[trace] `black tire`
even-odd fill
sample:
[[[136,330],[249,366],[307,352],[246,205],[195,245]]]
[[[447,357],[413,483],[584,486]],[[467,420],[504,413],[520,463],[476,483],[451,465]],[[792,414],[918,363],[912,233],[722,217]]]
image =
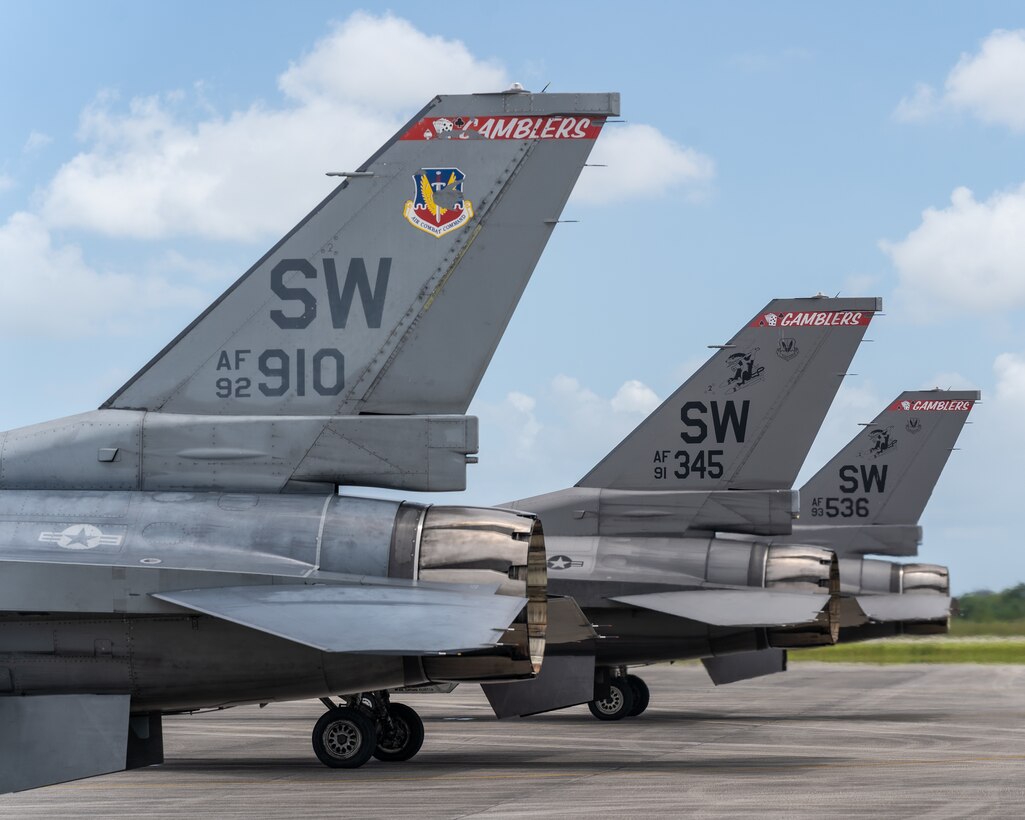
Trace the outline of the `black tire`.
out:
[[[634,703],[629,713],[628,717],[634,717],[643,713],[648,707],[650,700],[650,691],[647,685],[640,677],[633,675],[627,675],[626,680],[632,689],[634,697]]]
[[[612,680],[609,685],[609,694],[605,699],[592,701],[587,705],[594,717],[600,720],[607,721],[619,720],[628,716],[634,705],[634,690],[624,678],[618,677]]]
[[[312,745],[317,756],[324,765],[334,768],[357,768],[367,762],[377,746],[377,733],[373,722],[360,710],[348,707],[339,707],[326,712],[316,723],[312,736]]]
[[[418,713],[409,706],[399,703],[391,703],[389,709],[389,715],[395,730],[389,734],[384,726],[379,727],[377,746],[372,755],[377,759],[386,762],[405,761],[415,756],[422,746],[424,739],[424,725]]]

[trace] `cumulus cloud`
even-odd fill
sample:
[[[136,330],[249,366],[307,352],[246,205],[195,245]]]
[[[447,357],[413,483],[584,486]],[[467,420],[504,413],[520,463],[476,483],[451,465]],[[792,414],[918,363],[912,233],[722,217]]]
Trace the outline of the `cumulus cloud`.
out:
[[[891,259],[899,275],[902,289],[915,295],[914,303],[922,310],[944,309],[982,312],[1011,309],[1025,305],[1025,229],[1025,184],[1015,189],[995,194],[985,201],[978,201],[970,190],[961,186],[952,193],[950,206],[943,209],[928,208],[923,212],[921,224],[899,242],[881,241],[879,246]]]
[[[177,286],[160,276],[142,276],[95,271],[84,260],[80,248],[72,244],[55,244],[45,226],[36,216],[19,211],[0,227],[0,257],[3,261],[3,294],[0,333],[7,336],[41,336],[71,339],[128,329],[134,324],[149,322],[158,311],[183,307],[201,308],[209,297],[197,288]]]
[[[931,86],[919,83],[912,95],[901,100],[894,113],[897,120],[910,121],[923,119],[945,108],[968,112],[984,123],[1002,125],[1019,132],[1025,131],[1025,30],[995,30],[982,43],[976,54],[963,54],[947,76],[942,94],[938,94]]]
[[[102,94],[82,113],[78,135],[85,148],[62,166],[43,194],[41,212],[50,225],[143,239],[190,236],[221,240],[250,241],[272,238],[297,221],[333,185],[324,172],[356,167],[438,90],[439,76],[427,70],[432,64],[445,65],[445,92],[497,91],[510,85],[503,67],[474,56],[461,41],[425,34],[404,19],[358,12],[336,27],[277,78],[282,98],[276,105],[258,101],[241,110],[218,114],[205,99],[201,83],[192,94],[176,92],[133,99],[125,105],[110,93]],[[714,175],[714,162],[705,155],[674,142],[650,125],[607,126],[594,151],[593,162],[610,166],[584,175],[575,194],[579,201],[603,204],[633,197],[649,198],[681,188],[696,197]],[[410,56],[425,70],[408,72]]]
[[[605,126],[588,162],[608,167],[588,169],[582,174],[573,194],[574,201],[590,204],[606,204],[629,198],[652,198],[674,190],[683,190],[691,198],[700,197],[715,176],[715,165],[712,159],[694,149],[678,144],[650,125],[640,124],[612,125]]]
[[[391,15],[377,16],[358,11],[316,45],[312,52],[293,64],[279,77],[278,86],[289,98],[308,104],[329,101],[345,105],[355,104],[388,111],[414,110],[438,93],[439,75],[431,67],[444,71],[445,93],[456,93],[505,90],[511,84],[503,67],[491,61],[482,61],[473,56],[462,42],[424,34],[407,21]],[[409,71],[413,64],[420,70]]]
[[[88,229],[103,234],[151,239],[184,235],[246,241],[275,235],[299,219],[317,197],[334,187],[324,172],[357,165],[402,124],[413,108],[437,93],[437,75],[406,70],[410,55],[419,55],[418,64],[428,66],[433,58],[446,66],[446,90],[453,92],[495,90],[508,85],[503,72],[491,63],[476,60],[460,42],[427,36],[399,18],[356,13],[336,28],[278,78],[285,100],[278,108],[260,102],[223,116],[206,110],[204,119],[193,123],[191,100],[181,92],[135,99],[122,111],[114,94],[102,94],[82,115],[78,136],[88,147],[61,168],[46,192],[42,212],[51,225]]]

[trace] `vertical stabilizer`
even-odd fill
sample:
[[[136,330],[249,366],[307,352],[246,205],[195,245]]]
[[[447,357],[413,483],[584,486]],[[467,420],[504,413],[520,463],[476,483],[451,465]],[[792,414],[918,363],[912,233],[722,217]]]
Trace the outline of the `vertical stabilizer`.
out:
[[[103,406],[109,408],[201,415],[256,415],[455,414],[464,413],[607,116],[619,114],[619,94],[535,94],[515,92],[436,97],[346,180]]]
[[[578,487],[644,490],[778,489],[791,487],[874,313],[882,307],[879,298],[814,298],[773,300],[724,345],[698,371],[578,483]]]
[[[913,525],[917,524],[973,406],[981,398],[978,391],[936,390],[903,392],[800,489],[801,523],[805,525]]]

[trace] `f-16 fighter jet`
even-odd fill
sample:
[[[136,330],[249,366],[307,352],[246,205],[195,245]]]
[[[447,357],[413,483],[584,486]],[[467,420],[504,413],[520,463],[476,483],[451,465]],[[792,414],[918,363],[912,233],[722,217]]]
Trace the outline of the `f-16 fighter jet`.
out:
[[[550,591],[573,597],[603,637],[567,645],[548,655],[541,677],[526,683],[483,687],[498,716],[531,714],[586,701],[599,719],[616,719],[645,710],[648,687],[626,667],[663,660],[725,656],[764,648],[832,644],[838,634],[838,564],[833,552],[816,546],[773,546],[730,539],[729,535],[768,536],[790,534],[798,499],[791,486],[879,303],[879,299],[776,299],[757,314],[696,373],[573,488],[514,502],[508,506],[540,516],[547,536]]]
[[[800,489],[801,516],[790,535],[766,539],[770,545],[812,545],[828,548],[839,556],[841,598],[839,643],[906,634],[934,634],[947,632],[950,606],[948,569],[934,564],[893,562],[863,557],[867,555],[916,556],[922,539],[918,522],[970,412],[980,397],[979,391],[933,390],[903,392]],[[786,670],[786,650],[771,648],[703,661],[716,685]]]
[[[545,556],[541,528],[534,517],[505,510],[433,507],[337,494],[339,485],[438,491],[463,489],[469,456],[477,451],[477,420],[464,413],[606,117],[619,113],[617,94],[529,94],[515,88],[508,93],[436,97],[332,193],[98,410],[0,434],[0,791],[11,791],[161,761],[161,714],[319,696],[330,707],[312,732],[315,752],[327,766],[356,767],[371,757],[401,761],[417,753],[424,727],[412,709],[389,701],[386,689],[435,681],[507,680],[536,675],[542,660],[546,627]]]
[[[903,633],[946,632],[949,609],[949,576],[946,567],[927,564],[904,564],[862,557],[866,555],[917,556],[921,538],[920,517],[975,403],[981,399],[978,391],[935,390],[904,392],[891,403],[801,489],[801,518],[791,534],[777,542],[812,544],[832,549],[840,559],[841,590],[855,597],[863,616],[853,610],[841,620],[841,641]]]

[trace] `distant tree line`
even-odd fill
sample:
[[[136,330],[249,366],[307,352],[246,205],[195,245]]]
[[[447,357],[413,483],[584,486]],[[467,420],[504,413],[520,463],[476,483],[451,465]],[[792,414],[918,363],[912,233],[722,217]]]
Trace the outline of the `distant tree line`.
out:
[[[999,592],[983,591],[972,592],[958,597],[955,601],[954,612],[963,619],[979,622],[1012,621],[1025,620],[1025,582]]]

